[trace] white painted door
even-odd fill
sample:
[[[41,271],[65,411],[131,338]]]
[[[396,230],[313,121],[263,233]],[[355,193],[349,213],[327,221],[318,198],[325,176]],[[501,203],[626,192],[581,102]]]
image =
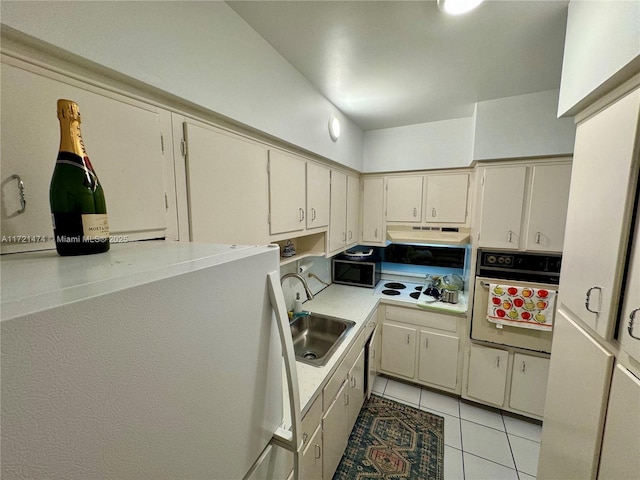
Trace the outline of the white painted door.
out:
[[[360,353],[356,361],[348,375],[349,389],[349,398],[348,402],[349,416],[349,432],[351,431],[356,421],[361,408],[364,402],[365,394],[364,388],[365,368],[365,355],[364,348]]]
[[[518,249],[520,245],[520,240],[526,176],[526,167],[514,166],[516,167],[506,167],[484,168],[483,177],[481,208],[481,216],[479,228],[480,235],[479,242],[479,247],[485,247],[509,249]]]
[[[308,441],[306,446],[302,454],[301,463],[301,474],[299,477],[300,480],[322,480],[322,428],[319,426]]]
[[[515,353],[514,358],[509,405],[511,408],[543,417],[549,366],[549,359],[547,358]]]
[[[415,377],[416,351],[416,330],[417,329],[384,322],[382,326],[381,353],[381,362],[380,366],[381,370],[409,378]]]
[[[624,294],[624,301],[621,313],[619,331],[619,340],[624,351],[636,361],[640,363],[640,212],[636,212],[636,221],[634,237],[634,244],[629,257],[629,267],[627,271],[626,286]]]
[[[378,372],[377,368],[379,344],[379,340],[378,327],[376,327],[373,332],[371,336],[369,347],[368,368],[368,385],[367,398],[369,397],[372,391],[373,385]]]
[[[483,346],[475,344],[471,344],[469,361],[467,391],[468,396],[501,407],[504,403],[507,376],[508,356],[508,351]]]
[[[598,479],[603,480],[637,479],[640,475],[640,445],[638,441],[640,430],[640,380],[622,365],[618,364],[614,370],[610,394],[600,460]]]
[[[345,246],[347,215],[347,177],[344,173],[333,170],[331,172],[330,213],[329,242],[329,252],[336,252]]]
[[[606,339],[612,338],[619,301],[623,267],[630,227],[630,216],[638,173],[637,151],[638,133],[638,119],[640,115],[640,90],[639,88],[578,125],[575,145],[559,294],[559,301],[575,315]]]
[[[277,150],[269,150],[269,195],[270,217],[270,234],[275,234],[299,231],[304,230],[305,226],[306,179],[305,178],[306,162],[300,158]]]
[[[384,178],[380,177],[364,178],[363,183],[362,208],[362,242],[370,244],[384,244],[386,234],[384,230]]]
[[[348,382],[344,381],[333,402],[327,410],[322,420],[323,450],[322,454],[323,468],[323,478],[331,478],[335,472],[346,447],[349,435],[348,426],[349,411],[348,408]]]
[[[389,177],[387,180],[387,193],[386,216],[386,221],[405,222],[420,222],[422,218],[422,206],[423,176],[418,176]]]
[[[347,225],[346,238],[347,246],[355,245],[358,241],[360,201],[360,182],[359,178],[348,174],[347,179]]]
[[[459,338],[455,336],[420,330],[420,338],[418,380],[451,389],[455,389],[457,384]]]
[[[605,415],[613,364],[613,355],[605,350],[581,328],[567,317],[562,310],[558,310],[555,317],[553,348],[550,364],[537,478],[541,480],[572,479],[587,480],[596,478]]]
[[[469,180],[469,174],[448,174],[444,175],[427,175],[425,178],[425,200],[424,222],[447,223],[454,223],[465,224],[467,217],[467,203]]]
[[[561,164],[559,165],[537,165],[532,167],[532,177],[529,201],[529,209],[526,224],[526,230],[524,234],[525,249],[533,251],[556,252],[561,252],[563,248],[567,208],[571,175],[571,164]]]
[[[306,192],[307,196],[306,203],[306,226],[308,229],[321,227],[325,227],[329,224],[330,212],[330,186],[331,180],[330,176],[331,172],[328,168],[322,166],[311,162],[307,162],[306,169]]]
[[[267,166],[268,155],[266,147],[239,136],[207,126],[185,123],[184,130],[189,145],[187,163],[190,237],[191,241],[239,244],[261,244],[268,243],[269,237],[268,214],[268,202],[269,196]]]

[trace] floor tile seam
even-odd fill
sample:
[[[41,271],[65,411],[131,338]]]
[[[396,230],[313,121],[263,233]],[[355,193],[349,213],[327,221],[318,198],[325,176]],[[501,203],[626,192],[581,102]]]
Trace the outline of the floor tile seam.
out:
[[[484,460],[503,467],[517,472],[517,468],[512,467],[490,459],[474,453],[469,451],[462,450],[463,454],[467,454]],[[463,464],[464,462],[464,455],[463,457]],[[514,461],[514,465],[515,467],[515,463]]]
[[[518,468],[518,464],[517,464],[511,443],[511,441],[508,434],[507,435],[507,440],[513,463],[517,472],[519,471]],[[518,475],[518,479],[520,477],[519,473]]]
[[[540,440],[535,440],[531,438],[527,437],[507,431],[507,435],[510,435],[516,437],[536,443],[540,446],[541,442]]]
[[[492,429],[493,430],[497,432],[504,433],[506,436],[508,432],[504,430],[501,430],[488,425],[471,420],[464,418],[460,418],[461,424],[462,426],[462,421],[466,421],[466,422]]]
[[[448,412],[443,411],[429,406],[425,406],[419,405],[419,409],[427,412],[431,412],[435,414],[444,415],[461,420],[460,417],[459,417]]]
[[[394,395],[385,394],[384,397],[392,400],[399,401],[399,402],[409,406],[412,406],[419,409],[419,404],[417,404],[408,400],[398,397],[392,396]]]
[[[450,416],[455,417],[459,419],[461,418],[460,415],[461,414],[460,407],[460,402],[458,398],[457,403],[457,414],[450,414],[452,413],[442,411],[434,408],[437,411]],[[422,404],[422,393],[426,391],[430,391],[431,390],[426,390],[423,388],[421,389],[420,398],[420,404]]]

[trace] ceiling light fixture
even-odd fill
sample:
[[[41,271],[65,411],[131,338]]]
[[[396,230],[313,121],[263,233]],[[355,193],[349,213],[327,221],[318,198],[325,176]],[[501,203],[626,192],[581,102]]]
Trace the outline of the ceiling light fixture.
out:
[[[341,128],[339,120],[336,116],[332,115],[329,120],[329,133],[332,140],[332,141],[336,142],[337,141],[339,137],[341,132]]]
[[[444,12],[451,15],[457,15],[465,13],[470,11],[478,6],[484,0],[437,0],[437,4],[440,9]]]

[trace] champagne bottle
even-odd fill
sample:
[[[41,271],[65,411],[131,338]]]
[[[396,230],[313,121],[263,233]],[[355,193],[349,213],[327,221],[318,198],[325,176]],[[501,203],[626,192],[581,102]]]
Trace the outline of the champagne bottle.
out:
[[[78,105],[73,101],[61,99],[57,101],[57,112],[60,125],[60,146],[50,186],[50,200],[56,249],[59,255],[79,255],[101,253],[109,250],[109,232],[106,205],[103,189],[87,155],[82,138],[80,127],[81,120]]]

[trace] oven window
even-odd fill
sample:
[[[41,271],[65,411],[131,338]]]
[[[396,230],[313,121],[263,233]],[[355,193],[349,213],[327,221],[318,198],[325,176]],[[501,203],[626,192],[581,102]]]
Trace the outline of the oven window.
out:
[[[390,244],[384,250],[384,257],[383,261],[388,263],[407,264],[460,269],[464,269],[465,253],[465,248],[428,246],[420,245]]]

